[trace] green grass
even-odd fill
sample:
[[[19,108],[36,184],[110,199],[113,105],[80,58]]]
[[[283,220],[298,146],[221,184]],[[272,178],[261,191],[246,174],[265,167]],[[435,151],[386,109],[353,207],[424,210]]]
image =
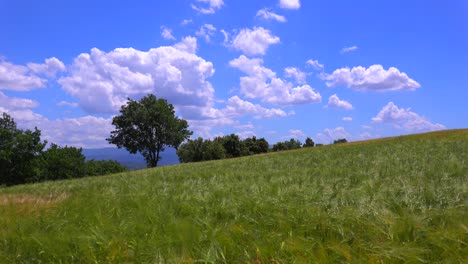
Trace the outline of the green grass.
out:
[[[264,263],[468,263],[468,130],[453,130],[432,133],[328,146],[218,161],[178,165],[107,176],[20,186],[0,189],[0,263],[253,263],[257,260]]]

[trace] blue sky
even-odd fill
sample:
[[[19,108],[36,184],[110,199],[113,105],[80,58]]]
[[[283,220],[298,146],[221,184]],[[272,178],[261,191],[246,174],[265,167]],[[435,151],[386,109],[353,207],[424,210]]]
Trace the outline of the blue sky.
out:
[[[111,120],[128,97],[138,99],[149,93],[165,98],[176,107],[177,114],[188,121],[195,137],[200,136],[207,138],[235,132],[242,137],[264,137],[271,143],[293,137],[303,141],[308,135],[317,142],[328,143],[338,138],[356,140],[453,128],[467,128],[468,121],[468,2],[462,0],[446,1],[391,1],[275,0],[267,1],[209,0],[142,1],[0,1],[0,112],[6,112],[13,116],[21,128],[38,127],[49,142],[88,148],[109,146],[105,139],[112,129]]]

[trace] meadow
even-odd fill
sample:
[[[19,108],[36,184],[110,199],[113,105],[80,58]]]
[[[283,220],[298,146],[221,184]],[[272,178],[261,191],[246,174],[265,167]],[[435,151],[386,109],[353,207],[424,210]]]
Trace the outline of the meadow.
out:
[[[251,156],[233,159],[176,165],[112,175],[0,188],[0,263],[468,263],[468,129],[438,132],[325,146]]]

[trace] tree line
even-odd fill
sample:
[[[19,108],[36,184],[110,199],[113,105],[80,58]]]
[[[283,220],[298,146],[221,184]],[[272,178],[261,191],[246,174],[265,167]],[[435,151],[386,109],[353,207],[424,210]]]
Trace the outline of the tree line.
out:
[[[119,148],[123,147],[131,153],[141,153],[146,160],[148,167],[156,167],[161,157],[160,153],[164,151],[166,147],[174,147],[181,163],[223,159],[245,156],[275,151],[291,150],[303,147],[314,147],[314,141],[308,137],[303,145],[299,140],[292,138],[286,141],[276,143],[271,147],[265,138],[252,137],[241,140],[238,135],[232,134],[225,136],[217,137],[212,140],[203,138],[189,139],[193,132],[189,130],[187,121],[176,116],[173,105],[165,100],[150,94],[137,101],[129,98],[126,104],[121,107],[120,114],[114,117],[112,123],[115,127],[107,141]],[[52,143],[49,148],[45,149],[47,142],[40,139],[41,131],[36,128],[32,131],[18,129],[13,119],[8,114],[4,113],[0,119],[0,185],[11,185],[32,182],[75,178],[108,174],[126,171],[125,167],[115,161],[86,160],[81,148],[69,147],[61,147]],[[345,139],[334,140],[334,144],[347,142]]]
[[[0,185],[12,185],[50,180],[55,180],[77,178],[88,176],[95,176],[126,171],[127,169],[118,162],[109,160],[87,160],[82,153],[82,149],[68,146],[62,147],[53,143],[46,149],[47,141],[41,141],[41,131],[36,128],[33,130],[23,130],[18,128],[16,122],[7,113],[3,113],[0,119]]]

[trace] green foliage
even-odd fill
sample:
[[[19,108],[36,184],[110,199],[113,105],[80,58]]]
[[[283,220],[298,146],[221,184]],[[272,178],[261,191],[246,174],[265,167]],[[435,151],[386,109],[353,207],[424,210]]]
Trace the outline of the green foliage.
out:
[[[214,160],[243,156],[245,156],[268,152],[268,142],[263,138],[257,139],[255,136],[251,138],[246,138],[245,140],[241,140],[236,134],[232,134],[230,135],[221,137],[217,137],[213,140],[204,140],[200,137],[195,140],[189,140],[185,143],[181,145],[177,152],[180,163]]]
[[[0,119],[0,185],[11,185],[24,183],[34,181],[40,176],[40,161],[39,156],[46,143],[41,141],[40,137],[41,133],[36,127],[33,131],[29,130],[25,130],[18,129],[14,120],[7,114],[3,113]]]
[[[297,149],[301,148],[302,143],[298,140],[291,138],[289,141],[279,142],[273,145],[273,151],[281,151],[288,150]]]
[[[239,157],[241,156],[242,148],[242,144],[240,139],[238,135],[232,134],[219,138],[220,142],[221,141],[224,148],[226,152],[226,157],[228,158]]]
[[[121,107],[119,116],[114,116],[112,124],[117,128],[111,134],[110,138],[107,139],[109,143],[117,145],[119,148],[124,147],[131,153],[139,152],[145,157],[148,167],[153,167],[157,166],[159,160],[161,159],[160,154],[166,146],[173,147],[177,149],[183,141],[187,139],[193,133],[187,129],[188,127],[187,121],[176,117],[173,105],[168,103],[165,99],[158,99],[153,94],[144,97],[139,101],[128,99],[127,104]]]
[[[130,172],[118,175],[18,186],[0,189],[0,263],[255,263],[257,259],[261,263],[466,263],[468,238],[466,225],[468,190],[468,129],[344,144],[333,145],[216,161],[184,164]]]
[[[200,137],[194,140],[189,140],[185,143],[181,145],[179,149],[177,150],[177,154],[181,163],[194,162],[223,159],[227,155],[221,141],[218,138],[213,141],[209,140],[204,140]]]
[[[61,147],[52,143],[50,147],[45,151],[41,155],[44,163],[43,167],[43,171],[40,180],[55,180],[64,179],[79,178],[85,176],[86,172],[85,163],[85,157],[82,153],[82,148],[68,147],[69,146]]]
[[[91,159],[93,160],[88,160],[85,165],[86,173],[87,176],[96,176],[110,174],[118,173],[127,171],[127,168],[119,163],[119,162],[111,160],[97,160]]]
[[[315,143],[314,142],[311,138],[307,137],[304,144],[303,143],[303,147],[314,147]]]
[[[254,136],[251,138],[247,138],[242,141],[242,143],[248,151],[247,155],[250,155],[263,153],[267,153],[269,148],[269,145],[265,138],[262,138],[258,139]]]
[[[347,140],[344,138],[340,139],[338,139],[333,141],[333,144],[347,143]]]

